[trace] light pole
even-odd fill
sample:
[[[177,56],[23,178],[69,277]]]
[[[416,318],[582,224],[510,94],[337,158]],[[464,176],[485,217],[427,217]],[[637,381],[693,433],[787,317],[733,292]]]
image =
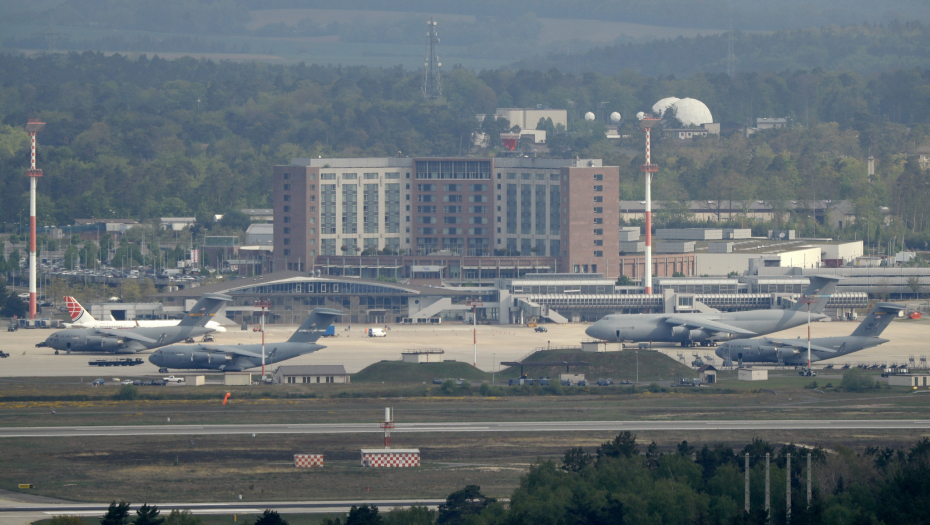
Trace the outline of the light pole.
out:
[[[636,357],[636,383],[639,383],[639,374],[638,355],[638,350],[635,351]]]
[[[492,386],[495,382],[496,360],[496,359],[496,352],[492,354]]]
[[[262,312],[261,317],[261,321],[260,328],[262,340],[262,376],[263,382],[265,377],[265,334],[264,325],[265,313],[265,309],[271,307],[272,303],[264,300],[260,300],[254,304],[256,307],[260,307]]]

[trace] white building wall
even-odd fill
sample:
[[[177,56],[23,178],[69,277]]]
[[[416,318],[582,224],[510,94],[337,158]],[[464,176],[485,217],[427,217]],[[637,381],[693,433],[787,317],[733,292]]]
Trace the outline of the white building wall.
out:
[[[828,244],[818,245],[822,253],[822,259],[842,259],[848,263],[863,255],[863,241],[855,241],[839,244]]]

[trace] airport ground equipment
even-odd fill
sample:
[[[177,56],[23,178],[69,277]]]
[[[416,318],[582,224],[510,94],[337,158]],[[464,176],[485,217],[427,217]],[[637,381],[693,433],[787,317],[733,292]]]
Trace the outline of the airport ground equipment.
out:
[[[141,358],[119,358],[115,359],[95,359],[88,362],[90,366],[108,367],[117,366],[135,366],[143,364],[144,360]]]

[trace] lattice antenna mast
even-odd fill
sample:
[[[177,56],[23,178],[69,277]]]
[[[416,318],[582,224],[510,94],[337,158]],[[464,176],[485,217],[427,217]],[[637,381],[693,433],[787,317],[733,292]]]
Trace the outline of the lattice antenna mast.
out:
[[[427,43],[423,89],[423,94],[426,99],[437,99],[442,97],[441,72],[440,73],[441,63],[438,56],[438,45],[440,41],[436,27],[438,23],[431,17],[428,22]]]
[[[728,35],[728,48],[726,61],[727,69],[727,73],[732,79],[735,75],[735,72],[737,59],[734,51],[735,43],[734,33],[731,28],[731,30]]]

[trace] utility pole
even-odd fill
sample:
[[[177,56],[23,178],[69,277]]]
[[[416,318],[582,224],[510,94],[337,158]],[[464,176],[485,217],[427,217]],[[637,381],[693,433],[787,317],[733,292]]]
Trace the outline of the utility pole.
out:
[[[442,97],[441,72],[440,74],[441,63],[438,56],[438,45],[440,41],[436,30],[437,22],[431,17],[427,24],[428,28],[427,35],[427,43],[424,78],[422,89],[423,96],[427,99],[437,99]]]
[[[745,453],[745,465],[744,469],[745,473],[745,502],[744,507],[747,514],[750,512],[750,458],[749,453]]]
[[[271,307],[273,303],[263,300],[261,300],[257,302],[256,301],[255,306],[261,308],[262,313],[261,318],[260,326],[262,341],[262,379],[264,382],[265,376],[265,322],[264,324],[265,316],[265,309]]]
[[[811,454],[809,451],[807,454],[807,508],[810,509],[811,507]]]
[[[770,515],[770,453],[766,453],[765,478],[765,509],[767,520]]]
[[[791,475],[792,477],[791,468],[791,454],[787,452],[786,457],[786,523],[790,523],[791,515]]]

